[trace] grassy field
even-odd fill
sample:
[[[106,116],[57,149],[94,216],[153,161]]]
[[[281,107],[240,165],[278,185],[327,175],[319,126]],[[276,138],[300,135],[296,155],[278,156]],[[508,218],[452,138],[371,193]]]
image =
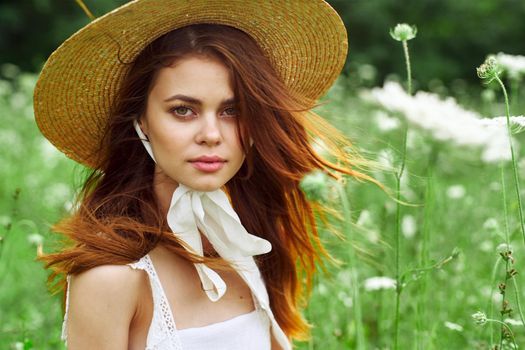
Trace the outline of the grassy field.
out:
[[[436,97],[455,96],[463,107],[486,117],[502,116],[505,112],[501,92],[496,85],[480,94],[471,92],[461,80],[450,88],[436,80],[430,89],[435,95],[406,100],[398,90],[364,88],[367,74],[347,80],[341,78],[328,94],[329,103],[317,111],[346,133],[364,156],[394,169],[399,169],[403,145],[404,126],[408,127],[405,173],[401,178],[401,199],[411,204],[401,206],[399,214],[399,238],[397,234],[397,209],[395,201],[372,184],[349,181],[345,189],[349,199],[352,226],[332,218],[332,224],[346,234],[348,241],[341,241],[324,228],[322,234],[329,250],[342,261],[341,267],[329,266],[327,274],[318,275],[306,316],[313,325],[312,341],[297,344],[299,349],[394,349],[397,317],[399,349],[492,349],[495,344],[511,349],[510,329],[518,345],[525,346],[525,329],[520,317],[518,299],[524,302],[525,241],[520,230],[518,205],[511,161],[497,161],[498,156],[508,157],[506,147],[487,148],[501,135],[496,131],[488,136],[465,121],[466,112]],[[0,349],[63,349],[59,340],[62,317],[61,295],[49,295],[46,286],[47,273],[35,259],[39,244],[47,252],[52,251],[57,238],[48,228],[70,209],[70,201],[83,176],[82,169],[53,148],[40,134],[34,122],[32,110],[32,91],[37,76],[19,72],[12,65],[4,65],[1,72],[10,79],[0,80],[0,238]],[[524,135],[514,134],[519,177],[525,178]],[[394,171],[383,170],[372,175],[393,190],[397,189]],[[478,311],[506,325],[491,321],[477,325],[471,315]],[[524,105],[516,102],[518,93],[514,91],[511,114],[524,115]],[[397,257],[399,261],[399,274],[404,276],[401,292],[395,288]],[[401,111],[392,105],[396,101],[404,101],[400,109],[410,106],[419,119],[410,118],[410,111]],[[506,256],[507,231],[513,258]],[[497,285],[505,282],[504,296]],[[399,312],[396,313],[396,297],[399,297]],[[503,328],[507,335],[500,341]]]

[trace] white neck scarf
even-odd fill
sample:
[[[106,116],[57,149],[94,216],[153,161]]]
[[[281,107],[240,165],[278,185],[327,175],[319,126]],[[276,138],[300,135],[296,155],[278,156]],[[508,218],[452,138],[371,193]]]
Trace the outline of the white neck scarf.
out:
[[[277,340],[285,350],[292,349],[288,339],[276,321],[269,305],[269,297],[259,270],[252,256],[270,252],[272,247],[270,242],[247,232],[230,203],[226,194],[220,189],[207,192],[197,191],[180,183],[173,194],[167,216],[168,225],[177,237],[189,245],[195,254],[203,255],[203,248],[200,231],[204,234],[213,247],[221,257],[233,263],[232,265],[247,284],[258,301],[262,309],[266,311],[272,324],[272,329]],[[201,263],[194,263],[204,289],[209,299],[215,302],[223,296],[227,288],[222,278],[213,270]],[[135,119],[134,127],[149,155],[156,162],[151,146]]]

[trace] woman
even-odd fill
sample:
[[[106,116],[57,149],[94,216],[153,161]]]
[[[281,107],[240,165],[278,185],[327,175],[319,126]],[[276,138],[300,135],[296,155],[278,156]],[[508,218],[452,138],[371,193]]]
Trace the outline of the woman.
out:
[[[277,2],[150,0],[138,0],[119,8],[87,25],[64,43],[47,61],[35,89],[35,116],[41,131],[56,147],[75,160],[94,169],[82,187],[76,211],[53,228],[70,239],[61,251],[43,257],[56,276],[67,276],[65,319],[62,332],[70,349],[292,349],[292,339],[307,339],[308,325],[299,310],[304,307],[317,260],[327,255],[318,237],[313,209],[321,207],[307,201],[298,184],[304,175],[316,169],[344,173],[357,178],[373,180],[352,169],[360,160],[341,151],[351,145],[339,132],[310,111],[334,81],[344,64],[347,48],[346,31],[336,12],[322,0]],[[325,160],[311,148],[314,135],[324,141],[335,161]]]

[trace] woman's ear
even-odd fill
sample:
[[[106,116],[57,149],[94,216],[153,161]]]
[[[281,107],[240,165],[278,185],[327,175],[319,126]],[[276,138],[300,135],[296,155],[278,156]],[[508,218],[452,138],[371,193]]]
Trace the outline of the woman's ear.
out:
[[[138,123],[140,128],[142,132],[145,136],[148,141],[149,141],[148,134],[148,127],[146,118],[144,116],[140,116],[138,119]]]
[[[145,126],[144,128],[145,123],[143,122],[141,118],[138,118],[133,120],[133,124],[136,131],[139,137],[144,141],[150,142],[149,141],[149,139],[146,133],[145,131],[144,133]]]

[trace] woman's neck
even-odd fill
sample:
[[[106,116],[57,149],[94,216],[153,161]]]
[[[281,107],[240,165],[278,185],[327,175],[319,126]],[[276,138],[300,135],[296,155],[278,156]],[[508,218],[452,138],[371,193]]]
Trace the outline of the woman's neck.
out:
[[[164,218],[167,216],[172,197],[174,192],[178,186],[178,183],[177,183],[160,171],[156,171],[154,177],[154,191],[156,200],[159,207]],[[212,256],[216,255],[216,252],[206,236],[201,233],[201,237],[203,248],[204,255],[208,256]]]

